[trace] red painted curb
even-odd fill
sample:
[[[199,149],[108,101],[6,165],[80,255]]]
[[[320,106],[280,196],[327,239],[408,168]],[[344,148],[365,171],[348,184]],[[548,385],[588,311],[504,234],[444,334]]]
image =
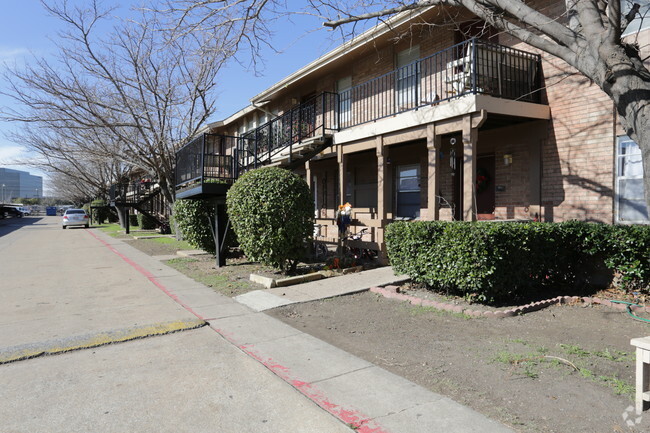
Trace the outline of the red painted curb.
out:
[[[276,362],[271,358],[264,358],[253,350],[251,346],[237,344],[234,336],[221,330],[210,327],[232,345],[237,347],[244,353],[257,361],[317,405],[341,421],[351,426],[359,433],[391,433],[379,427],[375,421],[355,410],[350,410],[329,401],[327,397],[311,384],[293,377],[289,369]],[[157,279],[154,275],[125,256],[91,231],[86,231],[110,250],[143,275],[157,287],[176,302],[189,312],[202,320],[207,320],[194,311],[161,283]]]

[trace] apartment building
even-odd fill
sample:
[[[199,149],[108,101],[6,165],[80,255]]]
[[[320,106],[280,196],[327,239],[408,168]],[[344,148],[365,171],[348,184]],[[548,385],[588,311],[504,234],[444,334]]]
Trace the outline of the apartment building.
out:
[[[177,198],[221,195],[243,170],[270,164],[283,166],[302,174],[314,192],[316,223],[322,225],[321,238],[332,241],[338,236],[334,218],[339,203],[352,203],[354,231],[361,226],[369,228],[362,245],[379,249],[383,244],[383,227],[398,219],[455,220],[514,220],[563,221],[573,219],[611,223],[648,223],[644,199],[639,147],[625,136],[618,124],[611,100],[597,87],[560,60],[540,52],[462,12],[455,13],[455,25],[447,22],[449,15],[433,7],[423,12],[400,14],[317,59],[251,99],[251,104],[228,118],[210,125],[210,131],[188,144],[177,155]],[[641,35],[641,46],[649,44],[648,31]]]

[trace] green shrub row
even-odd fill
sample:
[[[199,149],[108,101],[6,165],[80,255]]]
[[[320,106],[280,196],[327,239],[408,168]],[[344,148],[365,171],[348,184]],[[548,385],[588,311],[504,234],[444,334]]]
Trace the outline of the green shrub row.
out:
[[[396,272],[406,274],[416,281],[479,301],[489,302],[520,296],[534,295],[548,287],[558,288],[562,286],[578,288],[607,282],[597,280],[617,275],[624,288],[644,288],[650,284],[650,226],[617,226],[579,222],[553,223],[446,222],[435,221],[394,222],[387,227],[385,238],[389,259]]]
[[[216,253],[215,243],[211,227],[214,217],[214,208],[208,201],[197,199],[179,199],[174,202],[172,209],[172,216],[175,227],[180,232],[180,236],[191,245],[212,254]]]
[[[92,211],[92,216],[93,222],[101,224],[108,220],[110,222],[114,219],[105,200],[97,199],[88,204],[83,207],[89,212]],[[95,207],[91,210],[91,206]]]
[[[131,227],[136,227],[139,225],[138,222],[138,215],[134,214],[129,214],[129,223]]]
[[[141,229],[146,230],[152,230],[156,228],[156,220],[151,217],[148,215],[140,213],[138,213],[137,216],[138,225]]]

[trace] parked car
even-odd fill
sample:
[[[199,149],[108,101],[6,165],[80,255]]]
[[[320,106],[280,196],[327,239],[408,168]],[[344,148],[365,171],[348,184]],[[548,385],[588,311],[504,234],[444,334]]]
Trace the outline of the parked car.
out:
[[[28,216],[31,215],[31,209],[27,207],[18,207],[17,209],[22,212],[24,216]]]
[[[85,228],[89,228],[89,217],[85,210],[81,209],[67,209],[63,215],[62,224],[62,228],[65,229],[69,226],[84,226]]]
[[[23,217],[24,213],[17,207],[13,206],[3,206],[0,211],[5,218],[8,217],[15,217],[19,218]]]

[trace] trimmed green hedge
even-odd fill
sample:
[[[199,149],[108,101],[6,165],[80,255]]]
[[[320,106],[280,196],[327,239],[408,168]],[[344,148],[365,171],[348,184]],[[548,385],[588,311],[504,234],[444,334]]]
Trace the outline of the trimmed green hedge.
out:
[[[176,226],[181,233],[183,239],[196,248],[202,249],[207,252],[214,255],[216,251],[214,238],[212,234],[211,225],[214,218],[214,208],[208,201],[196,199],[181,199],[175,201],[172,208],[172,217]]]
[[[645,288],[650,282],[650,226],[617,226],[577,222],[553,223],[446,222],[435,221],[394,222],[387,227],[385,236],[389,259],[396,272],[409,275],[414,281],[424,283],[434,288],[445,290],[483,302],[495,301],[515,296],[527,296],[549,287],[590,285],[607,270],[619,274],[626,288]]]
[[[91,211],[90,207],[96,207],[92,211],[92,218],[95,223],[103,224],[106,220],[110,221],[111,213],[109,209],[105,200],[97,199],[93,201],[88,205],[83,207],[88,211]]]
[[[129,214],[129,222],[130,226],[134,227],[138,226],[138,215],[134,214]]]
[[[156,220],[149,216],[141,213],[137,214],[138,225],[141,229],[146,230],[152,230],[156,228]]]
[[[304,260],[306,252],[305,241],[311,238],[313,231],[314,202],[309,188],[305,180],[287,170],[275,167],[264,167],[247,172],[238,179],[227,193],[227,209],[230,220],[242,248],[248,259],[279,268],[287,273],[294,270],[299,260]]]

